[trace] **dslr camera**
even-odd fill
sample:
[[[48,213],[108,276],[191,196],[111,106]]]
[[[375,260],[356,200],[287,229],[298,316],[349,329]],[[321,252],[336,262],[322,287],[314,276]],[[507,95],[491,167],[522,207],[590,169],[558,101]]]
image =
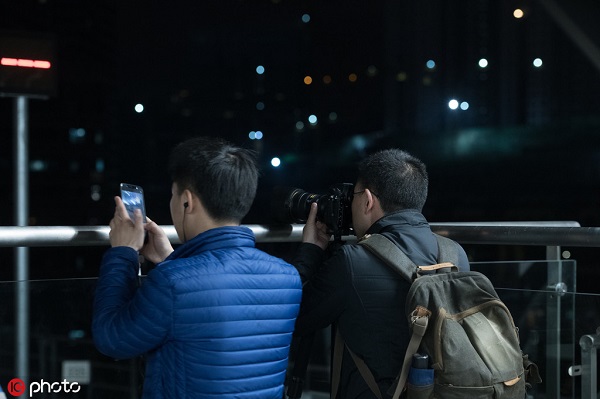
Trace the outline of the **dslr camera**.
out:
[[[350,183],[340,183],[330,186],[326,194],[320,194],[310,193],[298,188],[280,187],[276,187],[274,196],[275,202],[273,207],[277,221],[288,223],[304,223],[307,221],[311,204],[314,202],[318,204],[317,219],[325,224],[336,241],[340,241],[342,236],[347,235],[354,234],[352,227],[352,218],[351,207],[354,185]]]

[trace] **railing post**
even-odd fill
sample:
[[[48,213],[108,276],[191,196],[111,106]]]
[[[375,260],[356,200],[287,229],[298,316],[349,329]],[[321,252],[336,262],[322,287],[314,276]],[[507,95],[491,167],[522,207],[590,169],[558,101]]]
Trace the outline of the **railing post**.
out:
[[[597,330],[595,335],[586,335],[582,337],[579,342],[581,349],[581,399],[596,399],[598,394],[597,387],[597,350],[600,345],[600,326]]]
[[[140,367],[139,361],[140,362],[139,358],[134,358],[129,361],[129,393],[130,399],[136,399],[140,396],[138,391],[139,386],[138,375]]]
[[[546,359],[547,359],[545,380],[546,382],[546,397],[551,398],[559,398],[561,380],[560,373],[561,349],[560,344],[561,322],[561,295],[557,292],[552,292],[547,295],[546,308]],[[546,256],[548,264],[547,271],[547,280],[550,290],[556,291],[562,282],[562,264],[560,260],[560,246],[546,246]]]
[[[29,247],[15,247],[15,278],[16,282],[15,299],[15,312],[16,334],[15,340],[16,362],[15,366],[16,372],[15,376],[27,382],[29,378],[29,311],[30,307],[29,300]],[[14,104],[14,134],[15,172],[14,185],[15,217],[17,226],[28,226],[29,204],[28,189],[29,185],[28,132],[28,99],[24,96],[16,96]]]

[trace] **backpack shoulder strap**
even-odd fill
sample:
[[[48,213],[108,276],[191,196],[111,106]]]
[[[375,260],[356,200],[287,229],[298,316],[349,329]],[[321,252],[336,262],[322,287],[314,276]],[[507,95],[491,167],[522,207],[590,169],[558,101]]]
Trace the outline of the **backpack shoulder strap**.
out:
[[[397,272],[406,280],[411,283],[412,283],[417,276],[417,266],[402,250],[389,239],[380,234],[370,234],[362,238],[358,243],[362,245]]]
[[[346,347],[358,369],[361,375],[370,389],[378,399],[384,399],[374,376],[364,361],[357,355],[346,345],[344,340],[339,331],[338,327],[336,332],[333,359],[333,367],[331,389],[331,398],[336,399],[339,385],[339,380],[341,372],[341,365],[343,354],[343,348]]]
[[[452,240],[434,233],[438,244],[438,250],[437,265],[425,266],[418,266],[395,244],[391,240],[380,234],[373,234],[367,235],[360,240],[358,244],[362,245],[397,272],[406,280],[411,283],[418,277],[420,271],[432,271],[449,267],[453,270],[458,270],[458,244]]]
[[[437,260],[441,263],[444,262],[448,262],[458,267],[459,253],[458,249],[459,245],[458,243],[450,239],[434,233],[434,235],[437,239],[439,252]]]

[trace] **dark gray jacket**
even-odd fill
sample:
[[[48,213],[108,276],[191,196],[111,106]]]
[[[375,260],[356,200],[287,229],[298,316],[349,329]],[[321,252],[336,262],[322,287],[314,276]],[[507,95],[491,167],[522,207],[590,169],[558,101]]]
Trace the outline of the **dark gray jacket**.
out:
[[[399,372],[410,336],[404,305],[410,284],[361,245],[355,244],[342,245],[330,258],[325,259],[325,251],[312,244],[301,244],[296,257],[292,263],[296,266],[304,282],[302,305],[296,325],[296,335],[305,335],[333,324],[337,325],[348,346],[365,361],[379,383],[381,391],[385,393]],[[371,226],[367,234],[380,233],[391,239],[416,265],[428,265],[437,263],[438,250],[437,243],[428,223],[422,214],[414,210],[403,210],[384,217]],[[374,398],[347,351],[345,351],[342,366],[342,372],[338,397],[346,399],[363,398]],[[463,249],[459,248],[459,267],[461,271],[469,270],[468,259]]]

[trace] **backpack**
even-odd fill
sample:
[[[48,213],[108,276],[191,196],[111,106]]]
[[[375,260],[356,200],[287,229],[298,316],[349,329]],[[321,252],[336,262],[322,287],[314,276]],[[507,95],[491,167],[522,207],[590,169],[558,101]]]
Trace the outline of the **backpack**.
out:
[[[518,332],[509,309],[499,298],[492,284],[486,276],[479,272],[471,271],[460,272],[456,266],[458,259],[457,243],[447,238],[435,234],[439,249],[438,265],[417,266],[390,240],[379,234],[364,236],[360,243],[411,283],[406,302],[406,317],[413,333],[406,352],[402,369],[387,393],[388,397],[398,399],[403,392],[407,391],[407,398],[439,398],[448,399],[471,398],[522,399],[526,394],[526,386],[531,382],[540,383],[541,379],[537,368],[520,349]],[[418,352],[428,354],[430,361],[429,367],[434,370],[434,383],[424,390],[409,385],[407,390],[407,381],[413,355]],[[368,386],[378,398],[383,398],[375,379],[363,360],[347,348]],[[334,353],[332,392],[337,389],[336,373],[345,343],[338,331]]]

